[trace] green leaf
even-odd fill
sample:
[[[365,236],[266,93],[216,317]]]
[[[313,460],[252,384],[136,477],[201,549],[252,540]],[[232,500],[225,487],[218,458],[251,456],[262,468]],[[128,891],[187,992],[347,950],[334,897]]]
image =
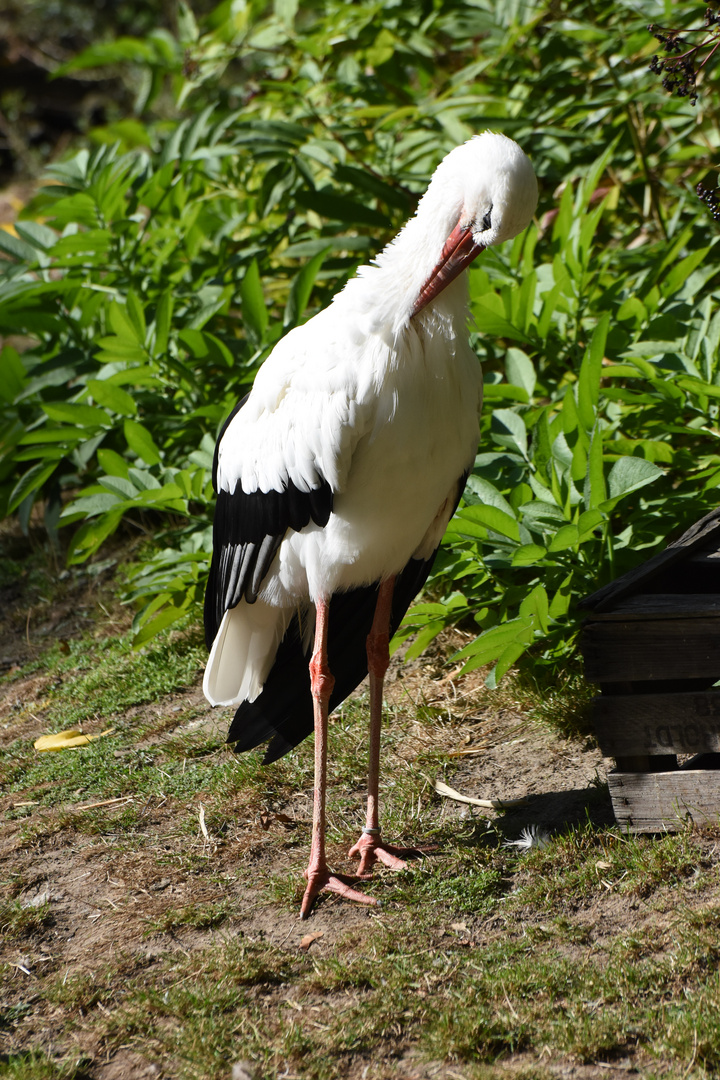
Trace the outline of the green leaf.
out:
[[[54,246],[58,238],[57,232],[35,221],[16,221],[14,226],[16,233],[36,250],[40,252],[46,252]]]
[[[526,353],[516,348],[509,348],[506,354],[505,361],[505,372],[508,383],[524,388],[529,399],[532,397],[536,382],[536,377],[533,365]]]
[[[334,171],[335,179],[343,183],[351,184],[355,190],[362,190],[407,214],[410,209],[411,205],[407,192],[382,179],[377,175],[356,167],[344,165],[337,165]]]
[[[550,603],[548,613],[551,619],[558,620],[566,616],[569,610],[573,592],[572,585],[574,575],[572,570],[565,578],[556,591]]]
[[[534,640],[534,617],[519,617],[500,624],[485,632],[453,656],[453,660],[466,660],[462,672],[466,673],[497,659],[512,644],[525,646]]]
[[[545,635],[548,631],[548,599],[545,587],[538,583],[522,601],[519,608],[519,614],[524,617],[531,616],[538,627]]]
[[[75,520],[82,516],[88,518],[103,515],[117,507],[119,503],[124,497],[113,492],[107,491],[85,496],[81,496],[71,502],[63,511],[61,515],[63,519]]]
[[[273,0],[273,5],[275,13],[280,20],[285,23],[288,27],[292,27],[299,8],[299,0]]]
[[[664,475],[662,470],[652,462],[643,458],[633,457],[621,457],[613,464],[608,477],[608,485],[610,500],[618,500],[631,492],[650,484]]]
[[[107,475],[125,477],[128,475],[128,462],[120,455],[114,451],[106,448],[100,448],[97,452],[98,461],[101,467]]]
[[[168,347],[168,340],[173,310],[173,298],[171,292],[167,291],[161,295],[157,305],[155,319],[155,332],[154,357],[162,358]]]
[[[595,531],[606,519],[605,515],[600,509],[592,509],[581,514],[578,520],[577,525],[580,543],[584,542],[587,538],[591,536]]]
[[[69,61],[56,67],[52,74],[55,79],[72,72],[117,64],[129,61],[140,65],[152,62],[155,57],[155,51],[150,44],[140,39],[131,37],[119,37],[113,41],[94,44],[84,50]]]
[[[300,271],[293,280],[284,315],[284,327],[290,327],[295,326],[307,307],[318,272],[329,250],[328,247],[315,255]]]
[[[98,483],[108,491],[123,499],[133,499],[138,493],[137,489],[129,477],[115,476],[102,476],[98,478]]]
[[[470,474],[467,480],[466,491],[466,498],[469,503],[474,504],[478,502],[496,507],[511,517],[515,514],[511,505],[492,483],[475,474]],[[471,499],[467,494],[469,490],[476,498]]]
[[[88,381],[88,390],[98,405],[120,415],[133,416],[137,414],[137,407],[131,395],[120,387],[105,380],[93,379]]]
[[[506,383],[497,383],[485,382],[483,386],[483,401],[485,405],[490,405],[496,401],[513,401],[525,404],[529,403],[529,396],[527,392],[523,387]]]
[[[11,491],[6,512],[10,514],[30,495],[41,487],[57,468],[57,461],[52,460],[48,462],[41,462],[31,468],[22,475]]]
[[[671,296],[682,287],[696,268],[705,260],[710,249],[706,247],[697,250],[688,255],[678,263],[674,265],[665,278],[661,281],[660,285],[663,295],[667,297]]]
[[[53,403],[43,403],[41,407],[45,413],[50,419],[89,429],[110,425],[110,421],[105,412],[97,407],[74,403],[55,402]]]
[[[494,506],[478,503],[459,510],[453,520],[453,527],[463,535],[472,525],[479,525],[492,530],[517,542],[520,540],[518,522],[514,517]],[[475,530],[469,535],[481,535]]]
[[[527,457],[527,433],[523,419],[519,414],[511,410],[503,409],[493,411],[491,426],[491,437],[496,444],[504,446],[516,451],[524,457]]]
[[[188,44],[196,42],[199,36],[199,29],[193,11],[185,0],[179,0],[177,14],[178,34],[181,42]]]
[[[586,431],[590,432],[594,427],[600,389],[600,381],[602,373],[602,364],[609,326],[610,316],[607,312],[599,321],[584,355],[578,380],[578,412],[580,420]]]
[[[23,390],[26,379],[26,372],[19,354],[15,348],[6,344],[0,353],[0,398],[8,402],[13,402]]]
[[[35,428],[22,436],[19,440],[19,445],[31,445],[36,446],[51,443],[73,444],[87,438],[87,431],[82,428],[66,426]]]
[[[146,470],[139,469],[135,467],[130,467],[128,471],[128,477],[135,485],[139,492],[148,491],[158,491],[162,486],[155,476]]]
[[[135,321],[130,314],[129,309],[119,303],[115,302],[110,305],[108,313],[110,325],[121,342],[135,348],[144,344],[144,334],[140,333]]]
[[[37,259],[35,248],[10,232],[0,227],[0,251],[19,261],[33,264]]]
[[[105,514],[97,520],[88,521],[81,525],[72,538],[68,549],[67,560],[68,565],[75,565],[88,559],[117,528],[122,518],[122,513],[117,511]]]
[[[498,658],[496,667],[493,673],[494,677],[493,683],[497,685],[507,672],[515,663],[527,650],[529,643],[522,641],[516,641],[507,646],[502,652]]]
[[[133,453],[148,465],[159,465],[162,459],[160,452],[147,428],[138,422],[126,419],[123,426],[124,433],[128,446]]]
[[[127,307],[127,315],[133,326],[137,335],[137,339],[140,343],[144,343],[147,333],[147,329],[144,312],[143,308],[137,296],[133,290],[129,290],[126,303]]]
[[[264,339],[268,324],[268,314],[266,309],[257,261],[253,259],[244,276],[240,289],[243,319],[244,323],[256,340],[260,341]]]
[[[82,260],[86,260],[89,256],[98,255],[106,256],[112,244],[112,236],[108,231],[101,229],[87,229],[58,239],[54,246],[52,254],[55,259],[66,261],[69,256],[78,256]]]
[[[231,368],[234,364],[234,359],[230,351],[222,341],[207,331],[192,329],[184,329],[178,332],[178,338],[188,349],[195,359],[226,366]]]
[[[606,500],[606,491],[603,467],[603,447],[602,432],[600,426],[596,424],[591,437],[584,491],[584,500],[587,511],[598,507]]]
[[[155,617],[144,623],[133,637],[133,648],[137,649],[176,622],[186,614],[189,607],[189,601],[179,606],[171,604],[164,607]]]
[[[520,567],[535,565],[545,557],[547,549],[540,545],[531,543],[522,545],[514,552],[512,559],[512,565]]]
[[[551,540],[548,546],[548,551],[553,553],[577,546],[580,538],[578,527],[572,523],[559,528]]]
[[[529,337],[487,302],[489,298],[484,297],[472,303],[471,308],[473,317],[482,333],[494,338],[506,338],[523,342],[529,342]]]

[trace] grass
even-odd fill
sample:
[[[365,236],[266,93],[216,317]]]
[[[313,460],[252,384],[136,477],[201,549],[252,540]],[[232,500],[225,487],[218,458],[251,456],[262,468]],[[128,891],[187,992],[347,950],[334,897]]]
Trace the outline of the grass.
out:
[[[592,829],[574,831],[556,840],[549,849],[534,852],[523,861],[528,871],[532,868],[532,875],[526,874],[527,882],[520,885],[515,895],[516,903],[540,908],[579,901],[598,885],[623,895],[646,899],[663,887],[672,888],[684,886],[699,892],[717,882],[717,865],[700,833],[689,829],[676,833],[655,837],[622,835],[618,830],[599,834]]]
[[[21,734],[2,753],[7,848],[0,875],[0,1076],[24,1080],[92,1080],[101,1058],[131,1052],[181,1080],[217,1080],[240,1057],[254,1061],[259,1078],[392,1080],[441,1067],[468,1080],[512,1076],[545,1080],[576,1065],[636,1067],[644,1076],[699,1080],[720,1070],[720,900],[716,854],[720,830],[690,830],[660,837],[632,837],[587,823],[524,855],[503,845],[502,825],[482,818],[441,818],[430,780],[454,765],[446,750],[458,741],[453,722],[396,709],[387,728],[382,796],[386,834],[433,849],[401,874],[379,872],[367,887],[384,905],[367,913],[324,897],[308,925],[296,921],[307,850],[313,761],[311,743],[267,769],[256,754],[232,756],[198,704],[178,697],[198,666],[197,642],[187,633],[132,655],[124,641],[103,642],[95,625],[69,653],[50,647],[43,661],[4,678],[6,698],[29,676],[41,678],[45,714],[28,705],[9,716]],[[366,703],[353,700],[332,721],[333,750],[328,839],[331,859],[342,862],[363,813]],[[58,728],[70,724],[93,689],[92,731],[112,725],[116,733],[76,750],[37,755],[26,733],[29,711]],[[42,905],[30,907],[27,900],[44,889],[37,876],[58,881]],[[301,936],[319,930],[323,935],[301,949]],[[608,798],[600,786],[588,800]]]
[[[0,1064],[0,1076],[6,1077],[10,1080],[90,1080],[91,1075],[86,1068],[86,1062],[80,1061],[59,1063],[51,1057],[41,1052],[29,1051],[22,1051],[16,1054],[7,1055],[5,1060]]]
[[[166,960],[149,985],[145,974],[132,981],[111,1015],[94,1020],[111,1046],[129,1042],[146,1047],[156,1059],[179,1061],[179,1075],[191,1077],[221,1075],[239,1046],[269,1076],[282,1065],[301,1075],[322,1080],[343,1076],[351,1058],[375,1056],[394,1039],[413,1045],[426,1058],[478,1065],[547,1045],[582,1062],[611,1062],[643,1048],[672,1066],[694,1059],[711,1073],[720,1063],[720,1022],[717,1015],[718,972],[715,967],[697,968],[697,933],[686,934],[663,952],[652,935],[642,936],[630,951],[621,941],[583,956],[568,951],[563,926],[538,943],[512,933],[480,948],[451,940],[442,946],[428,946],[428,935],[436,928],[433,921],[399,916],[392,927],[378,925],[365,939],[362,954],[349,939],[328,958],[291,957],[275,946],[229,938],[193,954],[188,961]]]
[[[230,916],[232,912],[232,906],[228,900],[224,900],[214,903],[192,903],[179,908],[167,908],[159,918],[149,919],[145,933],[147,937],[157,933],[167,933],[181,928],[202,929],[214,928],[225,922]]]
[[[139,650],[133,649],[128,635],[98,638],[87,636],[72,641],[55,643],[45,656],[43,667],[51,679],[45,707],[52,709],[54,730],[59,730],[102,717],[109,717],[190,684],[201,669],[205,656],[198,634],[166,636]],[[36,665],[27,665],[26,671],[30,674]]]
[[[0,933],[6,940],[11,941],[22,939],[35,932],[42,929],[51,919],[49,904],[46,900],[36,906],[26,906],[15,900],[0,900]]]

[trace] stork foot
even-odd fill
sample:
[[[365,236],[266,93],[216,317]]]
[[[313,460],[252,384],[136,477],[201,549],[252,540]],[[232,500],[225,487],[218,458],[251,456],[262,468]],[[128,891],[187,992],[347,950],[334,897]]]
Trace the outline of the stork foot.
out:
[[[379,831],[368,832],[364,830],[359,840],[349,851],[349,857],[361,859],[358,870],[360,876],[367,875],[375,863],[379,862],[388,867],[395,870],[403,870],[407,868],[407,863],[403,857],[421,854],[420,850],[413,848],[402,848],[387,844],[381,838]]]
[[[304,873],[308,883],[302,901],[300,916],[303,920],[309,917],[315,900],[320,892],[334,892],[349,900],[370,906],[379,906],[379,901],[352,888],[352,884],[358,881],[368,880],[371,875],[360,874],[350,876],[346,875],[332,874],[325,866],[314,870],[309,869]]]

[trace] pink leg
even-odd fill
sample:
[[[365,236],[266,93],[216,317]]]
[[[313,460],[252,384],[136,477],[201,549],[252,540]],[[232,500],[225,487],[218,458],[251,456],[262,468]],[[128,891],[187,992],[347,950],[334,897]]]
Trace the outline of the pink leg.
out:
[[[383,680],[389,664],[389,643],[390,619],[395,580],[394,575],[380,584],[373,623],[367,639],[367,651],[370,686],[370,705],[371,713],[368,781],[368,795],[366,825],[358,842],[350,849],[349,856],[360,858],[359,873],[364,876],[377,860],[396,870],[406,869],[407,864],[400,856],[411,853],[406,849],[401,849],[385,844],[381,839],[381,830],[379,826],[379,769],[383,690]]]
[[[316,897],[322,891],[336,892],[348,899],[373,906],[377,901],[351,888],[350,882],[357,879],[331,874],[326,863],[325,850],[325,809],[327,774],[327,748],[328,704],[335,682],[328,665],[327,653],[328,602],[322,599],[317,604],[314,651],[309,665],[314,709],[315,739],[315,777],[312,840],[310,859],[305,875],[308,882],[301,906],[301,919],[308,918]]]

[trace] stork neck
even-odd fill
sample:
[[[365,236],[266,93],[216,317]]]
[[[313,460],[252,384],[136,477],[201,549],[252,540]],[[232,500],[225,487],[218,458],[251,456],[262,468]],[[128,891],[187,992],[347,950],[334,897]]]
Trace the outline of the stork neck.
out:
[[[355,308],[378,329],[389,330],[394,337],[410,325],[413,309],[423,286],[437,264],[447,238],[457,222],[457,215],[421,213],[423,207],[421,203],[420,211],[382,251],[372,265],[359,267],[357,276],[347,287]],[[454,281],[412,321],[418,325],[432,321],[440,332],[446,326],[448,333],[463,332],[467,321],[467,278],[464,272]]]

